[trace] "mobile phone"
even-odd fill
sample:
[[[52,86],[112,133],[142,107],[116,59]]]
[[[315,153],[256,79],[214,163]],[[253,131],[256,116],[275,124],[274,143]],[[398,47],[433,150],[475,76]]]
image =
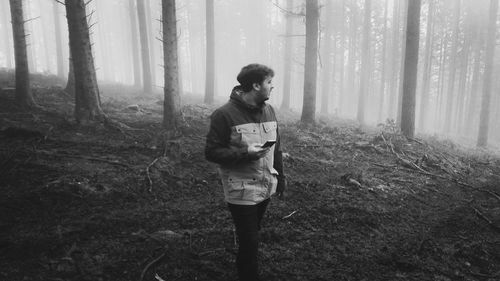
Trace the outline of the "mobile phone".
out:
[[[261,147],[262,148],[266,148],[270,147],[276,143],[276,140],[269,140],[265,142]]]

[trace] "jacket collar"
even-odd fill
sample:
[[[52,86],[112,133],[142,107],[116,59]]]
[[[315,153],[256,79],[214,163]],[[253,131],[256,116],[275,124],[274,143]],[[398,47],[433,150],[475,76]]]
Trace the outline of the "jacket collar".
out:
[[[241,86],[235,86],[232,90],[230,97],[230,102],[234,103],[235,104],[248,110],[254,111],[263,109],[265,105],[265,103],[264,103],[260,105],[253,105],[249,104],[243,100],[242,95],[243,91],[244,92],[241,88]]]

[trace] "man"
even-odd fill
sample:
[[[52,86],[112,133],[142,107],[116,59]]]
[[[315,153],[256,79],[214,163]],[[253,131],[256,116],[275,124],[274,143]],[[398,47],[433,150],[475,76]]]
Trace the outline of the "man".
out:
[[[272,79],[275,71],[266,66],[258,64],[251,64],[242,68],[236,79],[241,84],[233,88],[228,102],[212,113],[210,126],[206,141],[205,153],[206,159],[219,164],[219,172],[222,182],[225,199],[234,222],[239,242],[239,248],[236,261],[237,268],[240,281],[253,281],[258,280],[258,234],[263,216],[272,195],[276,193],[281,197],[286,187],[285,177],[283,173],[282,154],[280,147],[280,138],[274,109],[266,103],[273,88]],[[269,140],[277,142],[273,145],[267,148],[263,144]]]

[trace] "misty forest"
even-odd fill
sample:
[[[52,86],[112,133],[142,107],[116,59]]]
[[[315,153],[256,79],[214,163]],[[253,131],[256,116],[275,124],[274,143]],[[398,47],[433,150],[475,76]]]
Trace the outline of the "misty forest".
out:
[[[205,160],[204,147],[212,111],[227,102],[241,67],[256,62],[274,69],[273,88],[268,102],[277,112],[287,187],[284,198],[272,198],[260,232],[259,269],[263,280],[500,280],[500,121],[500,57],[498,0],[0,0],[0,280],[238,280],[235,265],[238,240],[224,198],[216,165]]]

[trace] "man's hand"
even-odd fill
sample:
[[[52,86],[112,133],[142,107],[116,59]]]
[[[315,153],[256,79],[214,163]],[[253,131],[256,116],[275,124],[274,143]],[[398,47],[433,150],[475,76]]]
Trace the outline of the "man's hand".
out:
[[[255,160],[259,159],[265,156],[266,154],[270,149],[270,147],[266,148],[261,148],[262,144],[256,143],[249,145],[248,148],[248,154],[250,159]]]
[[[280,199],[284,199],[284,192],[287,188],[287,183],[286,178],[282,176],[278,176],[278,183],[276,191],[279,200]]]

